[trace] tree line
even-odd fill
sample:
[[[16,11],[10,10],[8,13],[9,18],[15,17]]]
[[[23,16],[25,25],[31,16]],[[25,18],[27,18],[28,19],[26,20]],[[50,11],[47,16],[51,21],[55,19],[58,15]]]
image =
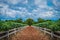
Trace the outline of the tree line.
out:
[[[57,30],[55,31],[60,30],[60,19],[55,21],[51,20],[45,20],[41,18],[38,18],[37,21],[36,21],[31,18],[29,18],[24,21],[20,18],[19,18],[15,20],[3,20],[5,21],[1,20],[0,21],[0,30],[4,29],[5,30],[12,29],[10,28],[16,28],[16,27],[24,25],[24,26],[27,25],[31,26],[32,25],[41,27],[45,28],[48,28],[54,31]],[[13,26],[14,27],[12,27],[12,26]]]

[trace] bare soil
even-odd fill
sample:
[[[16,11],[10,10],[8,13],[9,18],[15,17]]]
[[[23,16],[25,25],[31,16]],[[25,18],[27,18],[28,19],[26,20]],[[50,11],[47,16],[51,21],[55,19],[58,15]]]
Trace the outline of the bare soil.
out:
[[[19,32],[15,35],[11,37],[11,40],[50,40],[50,37],[49,36],[44,34],[44,33],[39,30],[38,30],[33,27],[28,27],[24,29],[20,32]]]

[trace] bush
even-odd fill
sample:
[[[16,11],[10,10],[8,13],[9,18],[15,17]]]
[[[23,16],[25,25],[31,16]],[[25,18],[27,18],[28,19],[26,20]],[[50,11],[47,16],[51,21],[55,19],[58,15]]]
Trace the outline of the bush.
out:
[[[0,31],[7,31],[11,29],[21,27],[25,26],[25,24],[18,23],[14,22],[3,22],[5,23],[1,23],[0,27]]]

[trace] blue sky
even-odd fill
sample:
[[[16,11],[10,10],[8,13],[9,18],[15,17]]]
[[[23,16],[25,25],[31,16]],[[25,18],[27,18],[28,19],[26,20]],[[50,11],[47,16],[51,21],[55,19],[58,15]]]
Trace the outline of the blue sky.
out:
[[[47,19],[56,20],[60,18],[60,0],[0,0],[0,19],[4,20],[8,19],[7,20],[13,19],[22,18],[24,20],[28,19],[26,18],[31,18],[35,20],[39,19],[37,18]]]

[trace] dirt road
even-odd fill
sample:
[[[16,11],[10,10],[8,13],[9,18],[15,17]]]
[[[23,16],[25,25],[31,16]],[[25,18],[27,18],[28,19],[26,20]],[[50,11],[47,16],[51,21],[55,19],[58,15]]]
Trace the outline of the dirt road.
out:
[[[50,40],[48,35],[46,35],[42,32],[41,31],[36,29],[33,27],[28,27],[24,29],[20,32],[19,32],[15,35],[11,37],[11,40]]]

